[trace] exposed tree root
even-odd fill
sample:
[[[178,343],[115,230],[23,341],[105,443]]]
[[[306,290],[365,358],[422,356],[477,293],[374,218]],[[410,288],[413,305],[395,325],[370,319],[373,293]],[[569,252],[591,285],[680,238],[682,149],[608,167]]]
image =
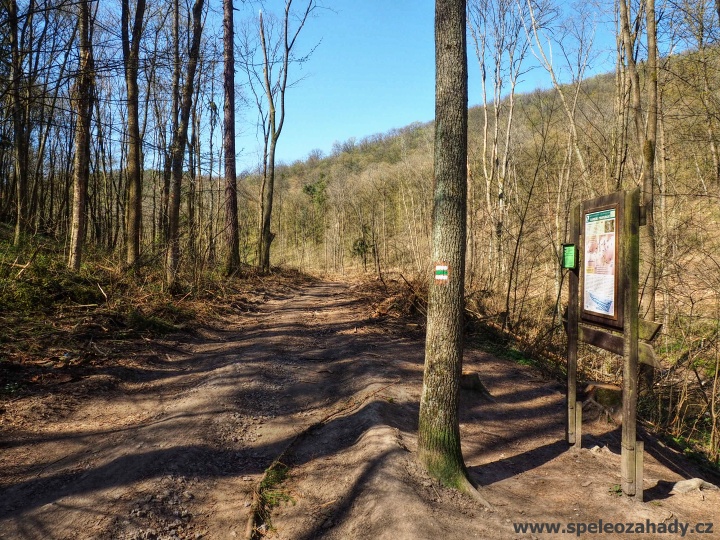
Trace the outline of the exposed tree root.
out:
[[[473,498],[477,502],[482,505],[486,509],[491,511],[493,507],[485,498],[479,491],[480,486],[472,481],[466,476],[464,476],[461,481],[459,487],[458,485],[459,490],[465,493]]]

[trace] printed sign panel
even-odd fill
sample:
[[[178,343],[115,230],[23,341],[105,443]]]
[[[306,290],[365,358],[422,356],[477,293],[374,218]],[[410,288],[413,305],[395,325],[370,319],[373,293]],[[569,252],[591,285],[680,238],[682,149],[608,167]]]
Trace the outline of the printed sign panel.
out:
[[[615,300],[616,292],[616,209],[612,208],[585,214],[584,293],[583,306],[586,311],[615,318],[617,308]]]
[[[624,197],[621,192],[582,202],[582,237],[580,253],[582,259],[580,267],[581,271],[581,320],[620,330],[623,326],[623,293],[620,288],[623,263],[621,255],[621,249],[624,213]]]

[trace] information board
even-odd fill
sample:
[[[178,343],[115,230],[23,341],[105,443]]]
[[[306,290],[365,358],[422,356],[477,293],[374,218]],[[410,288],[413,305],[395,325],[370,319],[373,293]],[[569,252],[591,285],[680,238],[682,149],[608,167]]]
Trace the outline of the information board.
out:
[[[607,316],[614,317],[616,313],[615,292],[615,252],[616,210],[614,208],[585,214],[585,255],[584,259],[585,285],[583,304],[584,310]]]
[[[618,289],[619,252],[622,211],[622,203],[614,195],[583,202],[582,217],[582,289],[581,318],[603,325],[622,328],[622,295]]]

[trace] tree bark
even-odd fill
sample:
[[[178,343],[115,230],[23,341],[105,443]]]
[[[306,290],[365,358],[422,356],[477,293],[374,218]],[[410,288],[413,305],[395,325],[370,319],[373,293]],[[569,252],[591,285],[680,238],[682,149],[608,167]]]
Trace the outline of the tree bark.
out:
[[[225,271],[229,275],[237,271],[240,265],[239,242],[239,228],[237,190],[235,134],[235,79],[233,0],[223,0],[223,8],[224,16],[223,20],[224,76],[224,123],[223,140],[225,161],[224,165],[226,202],[225,207],[225,221],[227,249],[227,257]]]
[[[265,92],[268,102],[268,126],[266,147],[269,143],[269,150],[265,157],[264,174],[261,197],[260,233],[258,251],[258,266],[262,273],[267,273],[270,269],[270,247],[273,237],[271,230],[271,221],[275,173],[275,148],[281,131],[284,118],[284,106],[280,111],[280,121],[278,126],[274,92],[271,85],[270,77],[271,67],[262,13],[261,11],[259,20],[261,44],[263,53],[263,79]],[[280,89],[280,98],[284,104],[284,84]],[[286,75],[288,66],[286,54],[284,66]],[[292,0],[288,0],[287,5],[288,10]],[[285,28],[288,24],[286,10]],[[285,49],[289,53],[286,45]]]
[[[171,134],[169,148],[164,157],[163,183],[161,193],[160,228],[162,232],[162,237],[166,250],[169,245],[170,239],[170,208],[173,147],[175,137],[178,129],[180,102],[180,40],[179,15],[180,5],[179,0],[173,0],[173,20],[172,27],[173,49],[173,71],[171,85],[171,114],[170,130]]]
[[[644,209],[645,227],[641,229],[641,242],[646,276],[642,296],[641,315],[651,321],[655,321],[656,311],[655,305],[656,287],[656,243],[654,217],[654,205],[655,161],[658,115],[657,27],[655,5],[655,0],[646,0],[647,37],[648,51],[647,69],[648,97],[647,127],[643,148],[644,169],[642,195],[642,205]]]
[[[458,414],[458,392],[462,363],[463,341],[464,277],[466,237],[467,94],[466,7],[465,0],[436,0],[435,15],[436,75],[436,106],[434,160],[434,177],[435,181],[432,235],[432,250],[433,264],[448,265],[448,280],[432,280],[429,292],[424,378],[419,417],[419,458],[431,474],[446,485],[460,488],[467,482],[466,471],[461,451]]]
[[[655,154],[657,127],[657,82],[658,78],[657,67],[657,36],[655,6],[654,0],[646,0],[646,11],[648,56],[647,67],[648,95],[648,107],[647,126],[644,130],[641,106],[640,78],[634,54],[636,37],[630,30],[630,8],[626,0],[620,0],[620,14],[622,39],[632,92],[630,106],[633,113],[638,149],[642,154],[642,195],[641,206],[642,220],[645,227],[641,228],[640,244],[643,255],[643,283],[640,313],[649,320],[655,319],[656,270],[656,253],[654,223],[654,208]]]
[[[142,180],[143,174],[141,158],[142,154],[142,143],[139,122],[139,102],[138,79],[139,50],[146,0],[137,0],[136,10],[132,30],[132,42],[128,30],[130,11],[129,0],[122,0],[122,45],[128,106],[128,158],[126,171],[128,180],[128,205],[126,263],[129,267],[137,264],[140,252],[140,246],[142,215]]]
[[[13,119],[14,169],[16,193],[16,219],[14,241],[14,245],[19,245],[22,240],[22,235],[27,228],[28,163],[28,151],[26,135],[26,117],[24,113],[21,96],[22,61],[19,41],[20,37],[17,6],[16,0],[9,0],[8,7],[9,41],[11,52],[11,61],[10,70],[12,111]]]
[[[75,136],[75,154],[73,184],[73,197],[71,231],[68,267],[76,272],[80,269],[87,217],[86,213],[90,155],[90,127],[92,104],[93,61],[91,39],[90,0],[84,0],[79,3],[79,31],[80,61],[78,78],[75,84],[76,117]]]
[[[187,144],[188,128],[193,97],[195,74],[199,58],[199,52],[202,29],[202,15],[204,0],[196,0],[192,9],[192,39],[186,71],[186,76],[181,95],[179,117],[171,148],[171,183],[169,207],[169,233],[166,263],[166,279],[169,290],[175,289],[177,273],[180,259],[179,230],[181,195],[184,157]],[[178,63],[175,69],[181,69]]]

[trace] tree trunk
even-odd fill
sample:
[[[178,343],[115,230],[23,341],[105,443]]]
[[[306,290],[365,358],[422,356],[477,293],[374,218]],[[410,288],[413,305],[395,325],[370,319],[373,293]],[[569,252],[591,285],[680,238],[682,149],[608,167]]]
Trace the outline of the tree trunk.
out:
[[[641,208],[645,226],[641,230],[640,244],[643,255],[643,284],[640,311],[643,317],[654,320],[655,316],[655,301],[656,283],[655,240],[653,216],[654,198],[654,169],[657,122],[657,36],[654,0],[647,0],[646,7],[648,54],[647,68],[648,90],[648,107],[647,130],[643,128],[641,101],[640,79],[635,58],[635,37],[630,28],[630,7],[627,0],[621,0],[619,5],[621,25],[622,39],[632,92],[630,106],[633,113],[638,151],[642,152],[643,163]]]
[[[269,55],[262,13],[261,11],[259,18],[260,34],[263,57],[264,88],[268,103],[268,129],[266,133],[266,144],[269,148],[265,156],[264,173],[261,197],[260,231],[258,249],[258,266],[261,272],[266,273],[270,271],[270,247],[273,237],[271,230],[271,219],[274,190],[275,164],[275,151],[278,138],[282,129],[282,121],[284,117],[284,108],[280,112],[280,123],[278,127],[277,112],[275,101],[275,94],[270,80],[272,68]],[[286,54],[284,60],[285,74],[287,71],[289,58]],[[284,103],[284,85],[280,90],[281,103]],[[285,25],[287,29],[287,11],[286,13]]]
[[[141,158],[142,154],[142,144],[139,123],[139,102],[138,79],[139,50],[145,7],[145,0],[138,0],[132,30],[132,43],[130,39],[128,28],[130,11],[129,0],[122,0],[122,45],[128,106],[128,159],[126,172],[128,180],[128,207],[126,261],[128,266],[136,265],[139,257],[142,219],[142,180],[143,174]]]
[[[223,8],[224,16],[223,20],[224,76],[224,123],[223,140],[225,161],[224,165],[226,205],[225,220],[227,251],[227,257],[225,271],[229,275],[237,271],[240,265],[239,242],[239,231],[236,164],[235,133],[235,80],[233,0],[223,0]]]
[[[642,204],[645,214],[645,227],[641,229],[641,246],[646,277],[642,296],[641,315],[651,321],[655,321],[656,271],[656,245],[654,215],[655,152],[656,152],[658,105],[657,33],[655,6],[655,0],[646,0],[648,58],[647,62],[648,100],[647,126],[643,149],[644,170],[642,194]]]
[[[270,248],[274,235],[271,230],[271,221],[274,191],[275,171],[275,160],[276,140],[271,140],[269,145],[267,175],[263,190],[261,225],[260,248],[259,253],[260,257],[258,265],[262,273],[268,273],[270,270]]]
[[[271,222],[275,174],[275,156],[277,144],[284,125],[285,115],[285,94],[287,87],[288,72],[291,60],[291,53],[296,41],[310,14],[316,7],[315,0],[308,0],[304,11],[297,16],[298,25],[294,32],[290,33],[290,25],[292,0],[286,0],[283,22],[282,41],[279,48],[282,52],[282,58],[272,57],[273,44],[268,44],[263,19],[262,12],[260,12],[259,24],[261,47],[263,58],[263,84],[268,106],[267,123],[264,127],[265,139],[265,148],[269,150],[264,156],[263,168],[264,174],[261,195],[260,233],[258,243],[258,268],[265,274],[270,271],[270,248],[274,235],[271,231]],[[276,64],[281,66],[276,80],[272,81],[272,70]]]
[[[627,103],[629,92],[630,81],[623,61],[622,42],[622,32],[617,38],[617,67],[615,77],[615,122],[613,130],[611,165],[612,179],[616,191],[622,189],[623,183],[625,165],[627,158],[627,127],[628,123],[627,119],[628,107]]]
[[[14,152],[14,170],[16,193],[16,220],[14,240],[14,245],[20,245],[22,238],[22,234],[27,228],[28,163],[28,150],[26,142],[26,120],[21,99],[21,93],[22,61],[19,41],[20,37],[18,21],[17,4],[16,0],[11,0],[8,4],[8,14],[9,38],[11,53],[10,77],[11,81],[11,95],[13,122]]]
[[[419,427],[419,458],[431,474],[446,485],[460,488],[467,483],[466,471],[461,451],[458,414],[458,392],[462,363],[463,341],[464,276],[466,237],[467,89],[466,26],[465,0],[436,0],[435,16],[436,70],[436,106],[434,164],[435,187],[432,235],[432,263],[448,266],[447,280],[432,280],[429,291],[424,379],[420,406]]]
[[[173,0],[173,23],[172,27],[173,45],[173,70],[171,86],[171,101],[170,140],[169,147],[164,157],[163,181],[161,195],[160,228],[162,232],[162,239],[167,250],[170,240],[170,208],[173,147],[175,137],[178,129],[180,102],[180,42],[179,15],[180,5],[179,0]],[[161,106],[156,102],[156,108],[159,112]]]
[[[171,185],[169,207],[169,233],[166,266],[166,279],[169,290],[173,290],[176,286],[176,280],[180,257],[179,234],[180,209],[181,201],[181,189],[184,159],[187,142],[188,128],[194,92],[194,84],[195,74],[199,57],[199,51],[202,29],[202,15],[204,0],[196,0],[192,9],[192,39],[185,79],[180,100],[181,105],[177,128],[173,136],[173,141],[171,151]],[[175,69],[181,69],[178,64]]]
[[[80,62],[78,79],[75,86],[76,117],[75,136],[75,155],[73,185],[74,186],[68,267],[76,272],[80,269],[83,244],[85,236],[87,195],[89,172],[90,150],[90,126],[92,103],[93,62],[91,40],[90,15],[90,0],[84,0],[79,3],[80,15],[79,20]]]

